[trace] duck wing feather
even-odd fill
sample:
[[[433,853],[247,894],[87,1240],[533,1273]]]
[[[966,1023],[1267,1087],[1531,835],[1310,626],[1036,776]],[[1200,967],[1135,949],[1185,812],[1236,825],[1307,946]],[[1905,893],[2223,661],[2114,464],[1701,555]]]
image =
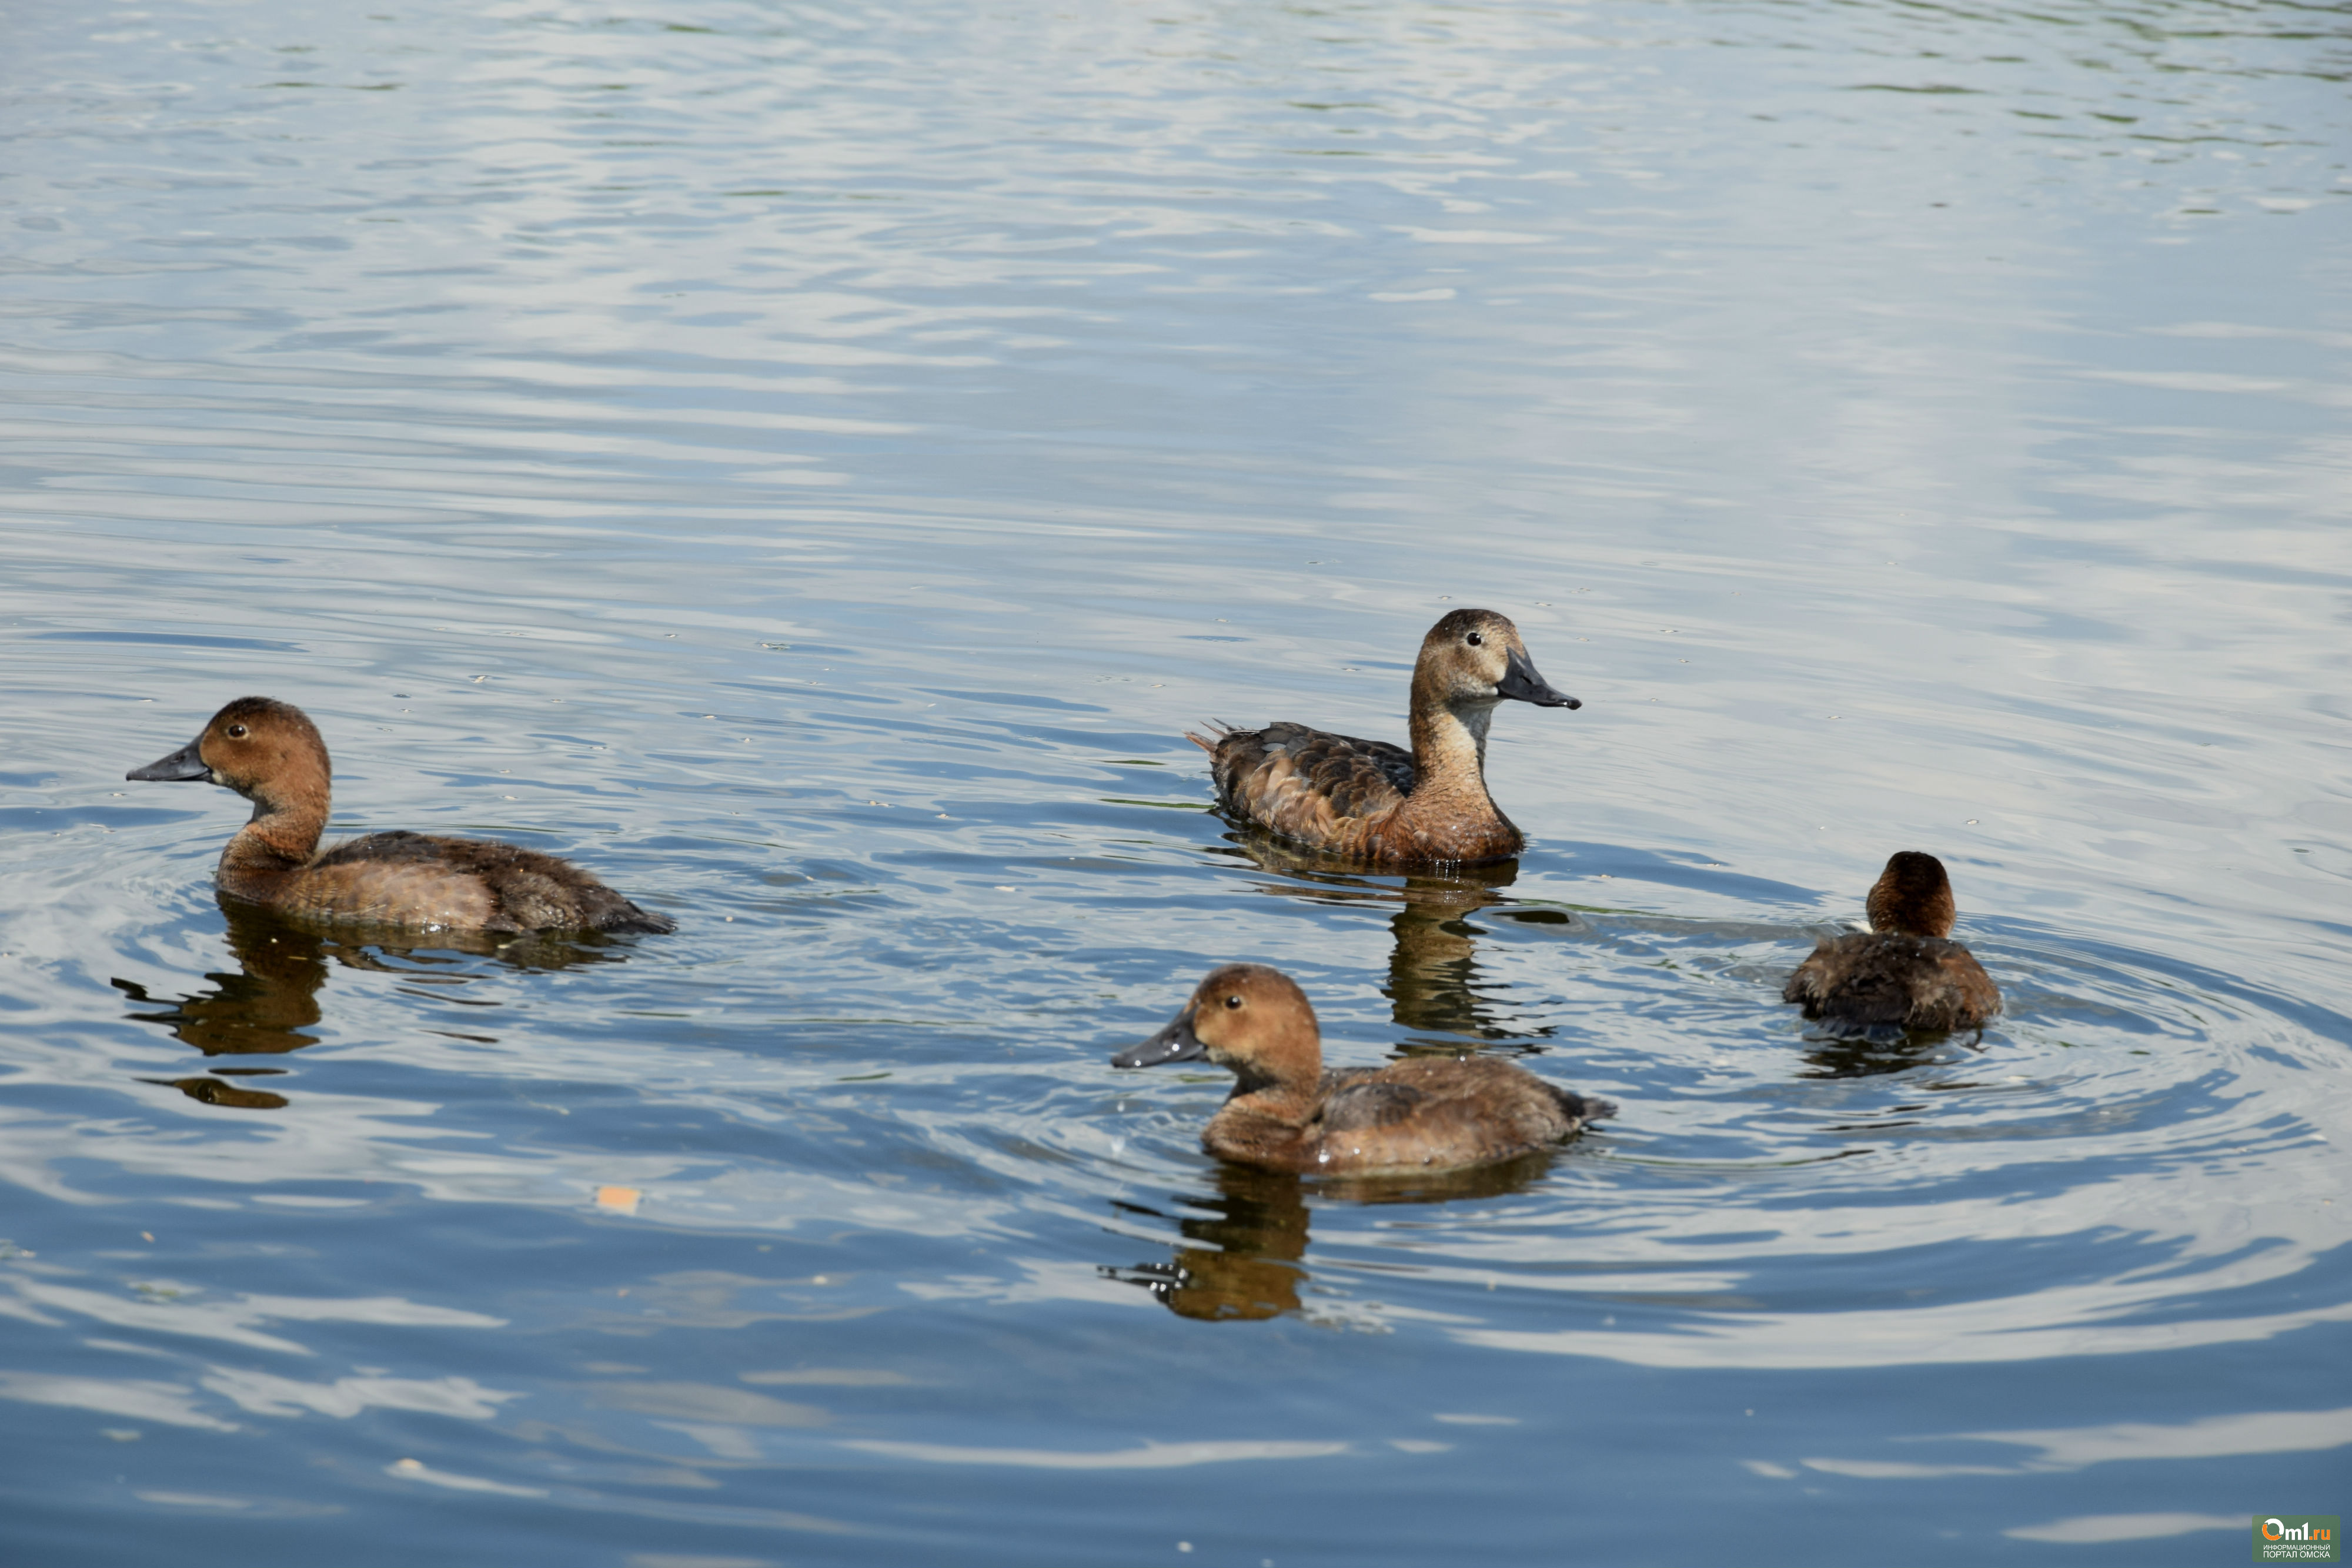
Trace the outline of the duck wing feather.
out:
[[[646,911],[590,873],[559,857],[497,841],[391,831],[368,835],[331,848],[311,862],[305,873],[349,869],[401,867],[434,871],[479,883],[497,906],[485,928],[519,930],[569,929],[656,933],[676,930],[676,923],[661,914]]]
[[[1338,1082],[1324,1094],[1318,1120],[1324,1134],[1370,1130],[1409,1120],[1429,1098],[1423,1091],[1381,1075],[1378,1070],[1352,1070],[1329,1076]]]
[[[1291,723],[1278,723],[1257,731],[1226,731],[1214,746],[1213,768],[1221,803],[1228,810],[1286,834],[1315,841],[1329,839],[1338,821],[1378,818],[1400,808],[1418,779],[1411,752],[1391,744],[1327,732]]]
[[[1855,1026],[1946,1030],[1977,1026],[2000,1009],[1999,988],[1963,945],[1949,940],[1888,933],[1864,933],[1819,939],[1815,949],[1785,983],[1783,1000],[1799,1003],[1807,1019],[1829,1019]]]

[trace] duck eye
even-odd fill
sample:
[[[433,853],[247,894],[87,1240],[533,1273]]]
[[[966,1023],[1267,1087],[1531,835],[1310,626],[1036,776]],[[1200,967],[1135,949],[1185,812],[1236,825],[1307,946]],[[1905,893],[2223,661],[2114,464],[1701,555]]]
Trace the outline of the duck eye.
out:
[[[1225,999],[1225,1005],[1228,1009],[1238,1009],[1244,1006],[1244,998],[1238,995],[1229,995]]]
[[[1478,632],[1474,631],[1467,633],[1465,637],[1466,643],[1471,646],[1484,646],[1484,636]]]
[[[241,724],[234,724],[227,727],[226,734],[232,738],[244,738],[247,733],[247,727]]]

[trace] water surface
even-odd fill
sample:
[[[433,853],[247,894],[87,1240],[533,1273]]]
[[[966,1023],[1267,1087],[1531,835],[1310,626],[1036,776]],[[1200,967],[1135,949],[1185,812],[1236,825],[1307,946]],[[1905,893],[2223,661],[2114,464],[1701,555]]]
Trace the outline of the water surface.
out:
[[[2233,1561],[2251,1512],[2335,1510],[2345,1474],[2352,820],[2346,776],[2352,26],[2313,6],[1801,4],[1069,7],[425,5],[375,15],[176,0],[136,10],[3,5],[0,634],[11,742],[1,766],[1,1453],[10,1557],[49,1563],[403,1561],[528,1563],[1718,1562],[1727,1531],[1832,1563]],[[1277,963],[1315,998],[1335,1061],[1475,1048],[1622,1104],[1621,1118],[1551,1158],[1397,1190],[1266,1178],[1198,1152],[1219,1074],[1105,1065],[1230,958]],[[459,831],[574,855],[682,926],[673,937],[410,946],[224,913],[208,878],[242,805],[219,790],[122,781],[245,691],[300,703],[336,753],[336,831]],[[1293,718],[1394,739],[1421,632],[1465,603],[1514,616],[1548,678],[1587,706],[1498,716],[1489,779],[1534,842],[1517,864],[1456,879],[1352,875],[1271,852],[1218,821],[1188,725]],[[1901,847],[1938,852],[2009,1009],[1981,1038],[1831,1040],[1776,1003],[1782,977]]]

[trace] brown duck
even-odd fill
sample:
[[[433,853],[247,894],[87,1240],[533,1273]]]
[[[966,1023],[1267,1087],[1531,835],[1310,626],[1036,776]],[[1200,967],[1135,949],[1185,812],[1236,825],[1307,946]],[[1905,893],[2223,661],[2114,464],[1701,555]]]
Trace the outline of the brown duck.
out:
[[[1894,853],[1870,892],[1866,907],[1872,931],[1821,939],[1784,988],[1784,1000],[1801,1004],[1804,1017],[1855,1026],[1948,1030],[1979,1028],[2000,1009],[1999,988],[1965,946],[1948,939],[1957,909],[1944,865],[1934,856],[1915,851]]]
[[[1494,861],[1518,854],[1526,838],[1492,801],[1482,773],[1492,711],[1504,698],[1574,710],[1580,702],[1554,689],[1538,674],[1513,622],[1491,611],[1465,609],[1446,614],[1426,635],[1414,668],[1409,724],[1412,749],[1284,723],[1248,732],[1217,726],[1214,738],[1187,732],[1189,738],[1210,753],[1220,805],[1230,815],[1304,845],[1385,866],[1416,866]]]
[[[319,841],[329,815],[331,762],[315,725],[299,708],[267,697],[247,696],[222,707],[194,742],[125,778],[134,780],[208,781],[232,789],[254,802],[253,815],[224,849],[215,872],[219,894],[299,917],[425,928],[515,932],[552,929],[659,933],[676,929],[669,917],[642,909],[591,874],[559,858],[499,842],[395,831],[372,834],[319,852]]]
[[[1615,1111],[1613,1104],[1559,1089],[1515,1066],[1488,1058],[1413,1058],[1374,1068],[1323,1070],[1317,1019],[1305,995],[1290,978],[1265,966],[1234,963],[1212,971],[1172,1022],[1150,1039],[1111,1058],[1113,1067],[1137,1068],[1203,1058],[1235,1073],[1238,1084],[1202,1133],[1203,1148],[1223,1158],[1264,1168],[1304,1174],[1419,1174],[1505,1161],[1557,1144]]]

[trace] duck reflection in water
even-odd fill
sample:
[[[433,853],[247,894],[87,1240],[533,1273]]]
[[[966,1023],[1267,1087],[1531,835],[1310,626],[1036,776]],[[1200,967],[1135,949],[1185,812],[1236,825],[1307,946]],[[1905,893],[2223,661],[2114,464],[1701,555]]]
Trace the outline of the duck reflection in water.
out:
[[[1099,1266],[1101,1276],[1145,1289],[1179,1316],[1205,1321],[1257,1321],[1312,1310],[1302,1299],[1312,1291],[1311,1271],[1305,1259],[1310,1239],[1310,1197],[1356,1203],[1421,1203],[1504,1196],[1525,1190],[1541,1178],[1550,1165],[1549,1155],[1541,1154],[1465,1170],[1405,1176],[1311,1178],[1220,1162],[1211,1176],[1215,1192],[1171,1195],[1186,1213],[1172,1214],[1139,1204],[1114,1204],[1126,1214],[1174,1223],[1189,1244],[1176,1249],[1171,1260],[1127,1267]]]
[[[1516,859],[1448,869],[1447,873],[1402,876],[1377,871],[1362,862],[1300,849],[1259,831],[1244,829],[1226,834],[1231,848],[1215,852],[1242,858],[1283,880],[1259,884],[1265,894],[1349,907],[1395,905],[1389,921],[1392,942],[1385,994],[1391,1000],[1394,1023],[1417,1036],[1404,1045],[1459,1051],[1465,1041],[1534,1040],[1552,1036],[1555,1026],[1522,1020],[1507,1003],[1502,984],[1486,977],[1477,958],[1477,939],[1488,934],[1469,918],[1481,910],[1513,903],[1506,892],[1518,874]]]
[[[1309,1220],[1299,1177],[1221,1163],[1213,1175],[1218,1190],[1213,1195],[1174,1194],[1176,1203],[1197,1212],[1181,1218],[1145,1206],[1114,1202],[1114,1207],[1131,1215],[1174,1222],[1192,1245],[1177,1248],[1171,1261],[1123,1268],[1099,1266],[1103,1276],[1148,1289],[1158,1301],[1181,1316],[1208,1321],[1267,1319],[1300,1310]]]
[[[501,942],[487,933],[437,932],[430,950],[369,941],[370,936],[394,936],[414,944],[414,929],[337,925],[330,936],[315,925],[290,921],[240,901],[222,899],[228,946],[238,972],[206,974],[211,989],[173,999],[153,996],[140,983],[115,977],[110,983],[135,1002],[165,1010],[131,1012],[131,1019],[164,1025],[177,1040],[209,1057],[284,1055],[319,1042],[311,1030],[323,1018],[318,996],[332,964],[446,984],[462,981],[462,976],[423,976],[420,967],[451,965],[458,955],[487,956],[522,969],[550,969],[584,963],[622,961],[628,949],[593,936],[533,935]],[[174,1088],[205,1103],[247,1109],[278,1110],[289,1103],[283,1095],[227,1080],[286,1075],[286,1068],[215,1066],[205,1075],[140,1081]]]
[[[1550,1026],[1515,1027],[1499,996],[1500,983],[1483,979],[1476,956],[1476,939],[1487,933],[1469,920],[1479,910],[1510,902],[1502,891],[1516,880],[1517,862],[1505,862],[1487,866],[1462,868],[1450,877],[1419,876],[1404,878],[1400,906],[1390,921],[1392,943],[1387,994],[1396,1025],[1417,1033],[1454,1038],[1439,1043],[1455,1044],[1463,1038],[1488,1040],[1540,1038],[1552,1032]]]
[[[1863,1033],[1808,1037],[1801,1056],[1807,1066],[1796,1075],[1801,1079],[1852,1079],[1895,1073],[1928,1066],[1954,1066],[1983,1052],[1982,1037],[1881,1030]]]

